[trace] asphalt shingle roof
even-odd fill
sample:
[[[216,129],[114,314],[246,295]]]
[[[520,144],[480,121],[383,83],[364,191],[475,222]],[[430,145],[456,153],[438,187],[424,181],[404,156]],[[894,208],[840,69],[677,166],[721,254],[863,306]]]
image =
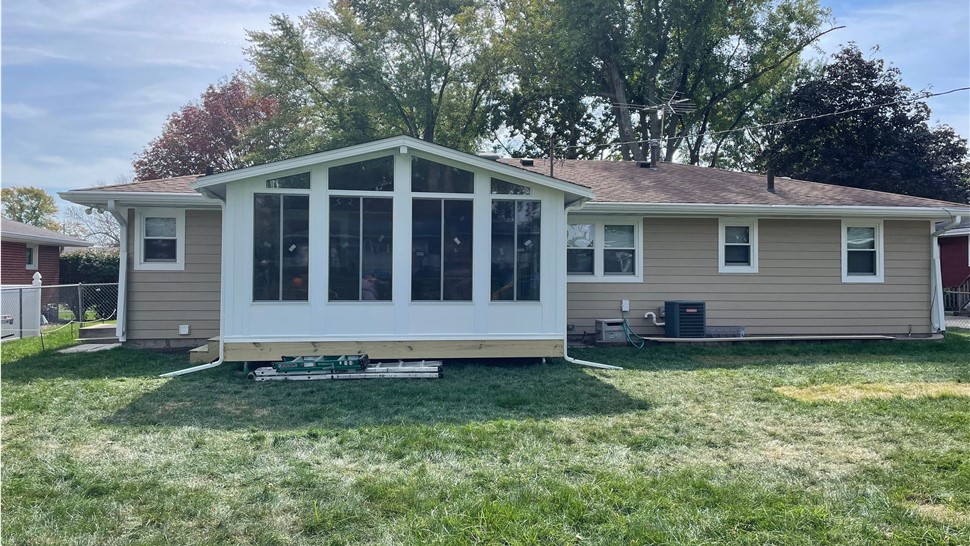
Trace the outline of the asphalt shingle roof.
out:
[[[0,220],[0,233],[4,239],[55,246],[70,246],[85,247],[92,246],[92,243],[68,235],[4,218]]]
[[[968,207],[960,204],[936,200],[779,177],[775,177],[775,193],[767,191],[766,177],[762,175],[671,163],[660,163],[656,169],[643,168],[633,161],[557,160],[554,166],[554,178],[591,187],[596,195],[594,202],[621,203],[658,203],[705,204],[870,206],[891,207]],[[502,163],[540,174],[549,174],[548,160],[536,159],[531,167],[522,166],[519,159],[499,159]]]
[[[202,176],[201,174],[183,176],[161,179],[146,180],[123,184],[100,186],[82,189],[73,191],[94,191],[117,192],[184,193],[196,193],[190,184]]]

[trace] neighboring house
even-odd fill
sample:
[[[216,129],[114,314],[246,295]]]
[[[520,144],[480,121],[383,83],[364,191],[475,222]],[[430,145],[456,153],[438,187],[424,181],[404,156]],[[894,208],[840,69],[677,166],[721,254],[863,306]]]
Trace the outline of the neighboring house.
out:
[[[202,177],[193,176],[63,192],[66,200],[111,211],[124,224],[118,333],[126,342],[152,346],[187,346],[221,334],[226,361],[273,360],[283,355],[367,353],[376,358],[561,356],[566,335],[592,331],[595,319],[620,317],[621,300],[630,300],[629,324],[639,335],[662,335],[663,330],[642,317],[670,300],[705,300],[709,326],[744,326],[747,335],[929,335],[943,329],[932,232],[934,223],[970,213],[966,205],[780,178],[769,189],[763,176],[681,165],[601,161],[554,161],[552,178],[548,160],[490,160],[405,136]]]
[[[939,241],[943,288],[957,288],[966,285],[970,280],[970,218],[963,221],[958,227],[951,230],[940,236]]]
[[[3,218],[0,228],[0,285],[31,285],[35,273],[40,272],[44,285],[54,285],[59,283],[59,259],[61,251],[64,247],[91,247],[92,243],[56,232]]]

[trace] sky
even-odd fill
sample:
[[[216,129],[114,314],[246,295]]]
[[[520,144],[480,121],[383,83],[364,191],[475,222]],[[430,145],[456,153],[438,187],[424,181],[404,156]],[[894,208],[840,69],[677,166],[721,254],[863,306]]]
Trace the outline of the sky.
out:
[[[247,30],[267,30],[270,15],[284,13],[296,18],[317,6],[319,2],[239,0],[5,0],[0,6],[0,181],[4,187],[26,185],[39,186],[50,193],[122,181],[133,176],[131,161],[158,134],[168,116],[190,101],[195,101],[208,85],[248,67],[245,53]],[[852,40],[865,52],[878,45],[876,56],[901,69],[903,81],[913,89],[939,92],[970,85],[970,4],[965,0],[883,0],[823,1],[843,29],[826,35],[808,56],[823,58]],[[970,91],[928,99],[934,120],[951,125],[962,137],[970,137]],[[69,204],[58,200],[62,210]]]

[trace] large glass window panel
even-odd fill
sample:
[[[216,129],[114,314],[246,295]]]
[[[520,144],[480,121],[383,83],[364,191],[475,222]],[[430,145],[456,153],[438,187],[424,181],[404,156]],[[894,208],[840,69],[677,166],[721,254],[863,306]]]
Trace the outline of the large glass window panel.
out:
[[[517,256],[516,273],[516,301],[538,301],[540,293],[540,231],[541,209],[539,201],[516,201]]]
[[[328,174],[329,188],[333,190],[378,191],[393,191],[394,185],[393,173],[394,169],[394,156],[388,156],[329,168]]]
[[[496,301],[510,301],[515,299],[515,201],[492,201],[491,233],[491,300]]]
[[[472,201],[464,200],[445,200],[443,204],[444,220],[444,231],[442,256],[443,260],[443,280],[442,299],[448,301],[470,301],[472,297],[472,281],[473,277],[472,264],[472,234],[473,230],[472,221],[473,208]]]
[[[309,197],[304,195],[283,195],[282,200],[282,228],[281,253],[282,274],[281,281],[281,299],[304,301],[308,299],[309,281],[308,269],[309,259]]]
[[[363,198],[362,203],[362,226],[361,257],[362,271],[360,300],[390,301],[392,296],[393,226],[393,200],[384,198]]]
[[[280,239],[281,227],[280,223],[281,213],[281,195],[275,194],[255,194],[254,199],[254,255],[253,274],[253,301],[274,301],[280,299],[280,253],[281,243]]]
[[[521,185],[495,178],[491,178],[491,193],[501,195],[531,195],[531,188]]]
[[[442,235],[442,201],[437,199],[414,199],[412,205],[412,300],[418,301],[441,300],[441,257]]]
[[[751,266],[751,259],[750,226],[724,226],[724,265],[735,266]]]
[[[308,172],[271,179],[266,181],[266,187],[269,189],[310,189],[310,173]]]
[[[361,280],[360,255],[361,199],[356,197],[330,197],[329,242],[329,279],[328,292],[330,301],[355,301],[360,299]]]
[[[177,220],[173,217],[144,217],[143,262],[177,262]]]
[[[412,157],[412,191],[417,192],[462,193],[474,193],[474,176],[472,172],[442,164],[418,157]]]
[[[541,222],[541,209],[539,201],[512,201],[494,200],[492,206],[492,267],[491,284],[492,300],[538,301],[540,292]]]

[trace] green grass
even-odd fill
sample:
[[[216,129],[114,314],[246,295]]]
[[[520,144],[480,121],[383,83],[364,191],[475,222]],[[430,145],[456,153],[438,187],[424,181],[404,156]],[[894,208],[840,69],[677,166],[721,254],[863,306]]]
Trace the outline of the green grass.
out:
[[[444,380],[250,383],[238,366],[230,365],[174,379],[159,379],[156,374],[186,365],[182,357],[121,349],[88,355],[39,354],[3,344],[2,540],[4,544],[821,544],[970,544],[970,398],[950,395],[806,403],[777,393],[775,387],[970,382],[970,333],[956,331],[941,343],[811,344],[587,350],[573,356],[625,366],[623,371],[591,370],[556,361],[545,364],[448,363]]]

